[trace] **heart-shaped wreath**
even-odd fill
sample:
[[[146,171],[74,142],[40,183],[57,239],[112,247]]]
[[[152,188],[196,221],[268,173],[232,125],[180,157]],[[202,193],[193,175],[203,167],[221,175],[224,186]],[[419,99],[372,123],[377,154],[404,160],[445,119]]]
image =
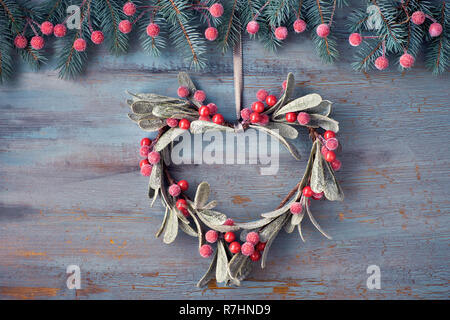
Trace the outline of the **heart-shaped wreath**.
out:
[[[340,145],[335,136],[339,129],[338,122],[329,117],[332,103],[322,99],[320,95],[314,93],[292,100],[295,83],[291,72],[283,84],[283,92],[279,98],[269,94],[264,90],[259,90],[257,94],[258,101],[252,104],[251,109],[243,109],[240,113],[241,120],[234,124],[226,122],[221,114],[217,113],[217,106],[212,103],[205,105],[206,93],[197,89],[187,73],[179,73],[178,98],[143,93],[133,94],[127,102],[132,111],[127,115],[145,131],[159,131],[154,141],[147,138],[142,139],[140,153],[145,159],[140,162],[141,172],[144,176],[150,176],[148,194],[153,204],[159,194],[165,210],[164,221],[156,234],[157,238],[163,233],[163,241],[168,244],[174,242],[179,229],[191,236],[198,237],[199,253],[204,258],[213,256],[209,269],[196,286],[202,287],[215,277],[217,282],[223,282],[227,285],[238,285],[250,273],[253,261],[261,260],[261,267],[264,268],[269,249],[282,227],[290,234],[297,226],[301,238],[304,242],[301,226],[305,213],[317,229],[326,237],[332,239],[321,228],[311,213],[311,198],[318,200],[325,198],[332,201],[343,200],[344,196],[334,173],[341,168],[341,163],[336,157],[335,151],[340,149]],[[261,219],[244,223],[235,223],[223,213],[213,210],[217,204],[215,200],[208,202],[210,187],[207,182],[199,183],[193,201],[184,193],[189,187],[187,181],[181,180],[176,183],[169,173],[170,153],[174,140],[187,130],[194,134],[204,133],[210,130],[239,132],[251,128],[260,130],[278,139],[296,159],[300,158],[299,152],[286,139],[297,139],[298,133],[293,125],[306,126],[313,142],[308,162],[303,177],[282,201],[275,210],[261,214]],[[236,239],[235,232],[242,229],[240,235],[241,245]],[[318,128],[325,129],[323,135],[319,133]],[[210,246],[217,242],[216,251]]]

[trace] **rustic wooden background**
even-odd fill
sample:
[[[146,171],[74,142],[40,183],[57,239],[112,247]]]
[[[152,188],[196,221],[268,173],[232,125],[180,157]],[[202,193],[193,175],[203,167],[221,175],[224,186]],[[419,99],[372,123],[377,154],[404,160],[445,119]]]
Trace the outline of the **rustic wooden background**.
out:
[[[277,94],[288,71],[295,73],[297,95],[315,92],[335,102],[334,117],[341,122],[340,139],[345,147],[341,155],[343,170],[337,174],[346,195],[344,203],[316,202],[313,208],[322,227],[335,238],[330,241],[322,237],[308,221],[304,226],[307,243],[302,243],[297,234],[280,234],[271,251],[267,268],[263,270],[256,266],[251,277],[238,288],[225,288],[212,282],[206,289],[196,289],[195,284],[207,268],[209,262],[197,255],[195,239],[181,234],[174,244],[167,246],[154,237],[163,215],[160,204],[150,210],[146,195],[147,181],[138,171],[138,144],[144,133],[126,118],[125,89],[175,95],[177,86],[176,73],[187,69],[175,53],[169,52],[159,59],[148,57],[134,47],[133,53],[121,58],[111,57],[101,50],[94,54],[85,75],[76,81],[63,81],[58,79],[52,63],[37,74],[25,69],[13,82],[0,88],[0,299],[306,299],[413,299],[449,298],[449,207],[450,168],[448,159],[449,103],[449,74],[435,77],[425,70],[420,57],[415,69],[403,74],[391,67],[389,72],[354,73],[349,66],[352,50],[347,43],[344,30],[338,30],[341,40],[342,60],[333,66],[323,65],[317,58],[307,37],[290,35],[290,44],[276,54],[265,52],[260,45],[245,39],[245,103],[249,105],[258,89],[267,88]],[[211,183],[214,197],[220,204],[218,208],[243,221],[273,208],[301,177],[311,145],[304,131],[296,144],[305,156],[299,163],[282,149],[280,173],[275,177],[258,176],[258,166],[190,166],[172,169],[176,178],[185,178],[194,186],[205,179]],[[192,77],[230,121],[234,116],[231,54],[222,55],[210,47],[211,66],[202,72],[192,72]],[[66,266],[77,263],[81,268],[82,290],[66,289]],[[367,267],[374,264],[381,268],[381,290],[367,290]],[[339,12],[341,26],[343,13]]]

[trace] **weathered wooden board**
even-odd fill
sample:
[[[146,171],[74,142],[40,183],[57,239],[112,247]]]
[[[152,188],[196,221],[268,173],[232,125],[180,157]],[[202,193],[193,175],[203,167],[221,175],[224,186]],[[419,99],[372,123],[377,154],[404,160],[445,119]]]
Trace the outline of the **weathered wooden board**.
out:
[[[420,63],[410,72],[401,74],[396,71],[365,74],[351,72],[348,57],[352,52],[341,32],[343,59],[337,65],[325,66],[317,58],[309,41],[301,36],[277,54],[266,53],[259,44],[246,41],[244,50],[245,102],[249,105],[258,89],[267,88],[277,94],[288,71],[296,74],[296,95],[317,92],[335,103],[334,117],[341,122],[340,138],[345,149],[341,155],[343,169],[338,175],[347,197],[344,203],[316,202],[313,208],[321,225],[335,239],[326,241],[308,221],[304,228],[307,241],[304,245],[296,234],[281,234],[271,251],[267,268],[262,272],[258,266],[241,288],[224,288],[212,283],[205,289],[196,289],[195,284],[209,264],[196,254],[196,240],[183,234],[169,247],[154,237],[163,213],[160,206],[150,209],[146,193],[147,179],[140,176],[138,169],[138,142],[145,134],[126,118],[125,90],[156,92],[168,95],[175,95],[177,71],[185,70],[176,53],[168,53],[164,58],[154,59],[138,52],[117,59],[99,52],[92,61],[85,76],[76,81],[60,81],[50,66],[37,73],[26,71],[10,84],[0,88],[0,298],[5,299],[110,299],[184,299],[316,299],[449,298],[449,209],[450,167],[448,158],[449,96],[450,84],[448,74],[434,78]],[[280,200],[301,177],[311,145],[304,131],[298,146],[305,157],[298,163],[282,150],[279,176],[275,177],[258,176],[258,167],[253,165],[228,166],[206,165],[172,169],[176,178],[186,178],[193,186],[204,180],[209,181],[220,209],[244,221],[276,206]],[[230,121],[234,119],[234,106],[229,102],[233,92],[231,54],[222,55],[211,48],[212,65],[203,72],[191,74]],[[76,264],[81,267],[82,290],[66,289],[66,266]],[[381,268],[381,290],[368,290],[366,268],[373,263]]]

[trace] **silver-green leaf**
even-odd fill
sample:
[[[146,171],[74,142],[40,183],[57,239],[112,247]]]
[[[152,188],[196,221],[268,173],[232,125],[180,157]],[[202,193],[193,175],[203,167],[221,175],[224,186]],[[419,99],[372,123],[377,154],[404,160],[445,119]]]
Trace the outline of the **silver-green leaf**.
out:
[[[159,152],[172,142],[179,136],[185,132],[186,130],[176,127],[174,127],[165,132],[159,139],[155,145],[154,148],[155,151]]]
[[[228,260],[227,256],[222,240],[217,241],[217,253],[216,274],[216,281],[219,282],[223,282],[226,280],[227,276]]]
[[[210,193],[210,187],[209,183],[204,181],[205,182],[202,182],[198,185],[194,200],[194,204],[193,204],[195,208],[200,209],[204,207],[207,203]]]
[[[315,106],[319,105],[322,100],[321,96],[315,93],[313,93],[296,99],[288,103],[284,106],[274,113],[273,118],[277,118],[280,116],[289,112],[297,112],[306,110],[310,108],[317,107]]]
[[[176,214],[175,209],[171,209],[173,210],[170,210],[169,215],[166,226],[165,227],[165,231],[164,235],[163,240],[164,243],[169,244],[173,242],[176,238],[178,231],[178,218]]]

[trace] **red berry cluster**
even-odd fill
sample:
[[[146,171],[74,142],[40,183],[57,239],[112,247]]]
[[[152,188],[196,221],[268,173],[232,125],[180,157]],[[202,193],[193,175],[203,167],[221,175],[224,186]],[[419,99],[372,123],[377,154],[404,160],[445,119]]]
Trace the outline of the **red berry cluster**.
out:
[[[336,136],[335,132],[329,130],[324,133],[322,141],[323,142],[323,146],[322,147],[321,152],[325,160],[330,163],[330,164],[333,169],[333,170],[337,171],[341,168],[341,164],[340,160],[337,159],[335,151],[338,148],[339,144],[338,140]]]
[[[270,95],[265,89],[260,89],[256,94],[257,101],[252,103],[251,108],[244,108],[241,112],[241,117],[244,122],[249,122],[255,124],[266,125],[269,121],[268,115],[263,113],[266,109],[266,104],[270,108],[276,104],[278,100],[275,95]]]
[[[288,30],[286,26],[279,26],[275,28],[273,28],[275,37],[279,40],[281,41],[286,39],[288,35]],[[296,18],[298,19],[294,21],[293,26],[295,33],[301,33],[305,31],[307,27],[307,25],[305,21],[299,18]],[[247,24],[246,29],[249,34],[253,35],[259,32],[259,24],[256,20],[256,15],[254,19]]]
[[[252,232],[248,233],[246,237],[246,241],[241,245],[236,239],[236,235],[232,231],[224,233],[224,240],[229,243],[228,249],[231,253],[236,254],[240,252],[244,255],[249,256],[252,261],[258,261],[261,257],[261,253],[265,247],[265,242],[260,242],[260,238],[258,232]]]

